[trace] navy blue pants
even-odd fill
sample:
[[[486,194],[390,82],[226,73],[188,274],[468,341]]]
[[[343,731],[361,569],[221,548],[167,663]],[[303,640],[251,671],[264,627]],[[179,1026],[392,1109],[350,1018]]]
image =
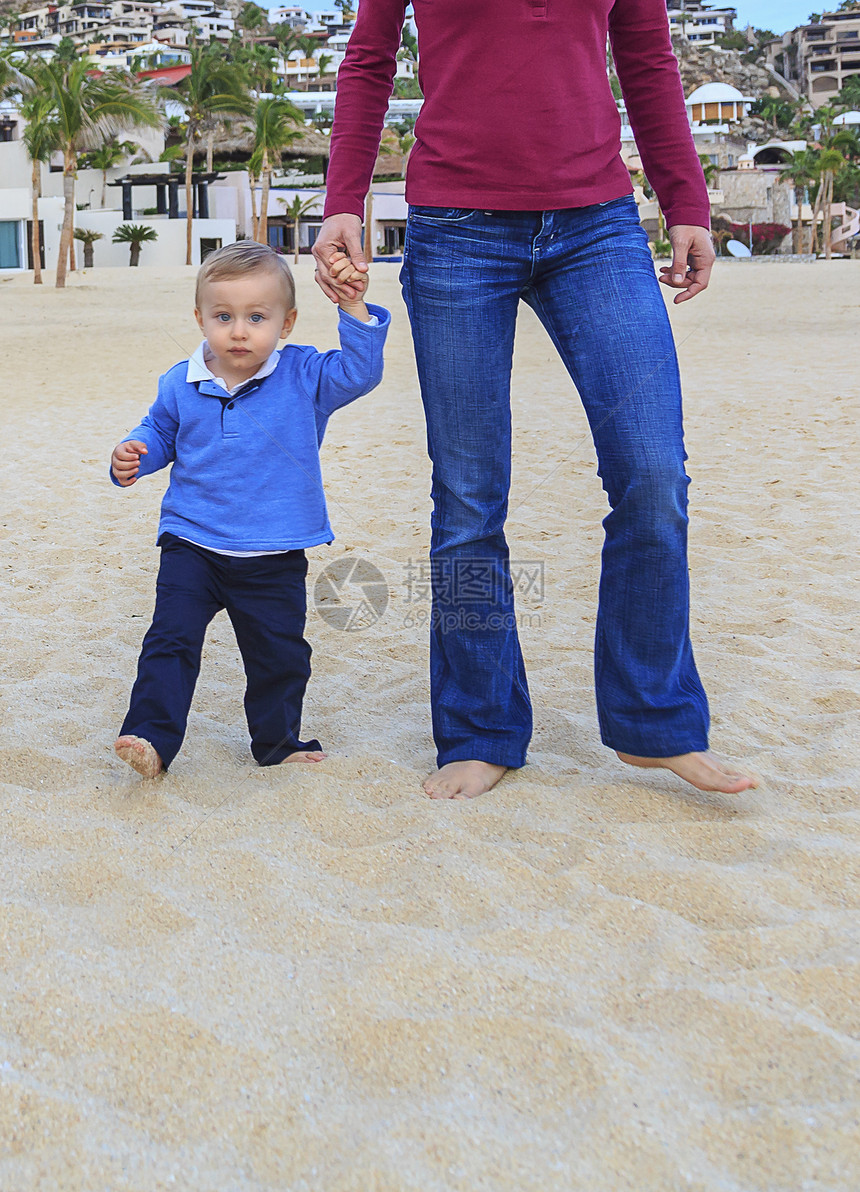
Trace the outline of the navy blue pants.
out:
[[[153,623],[144,639],[128,713],[120,731],[150,741],[167,769],[181,748],[198,673],[206,629],[217,612],[226,610],[233,626],[244,665],[247,682],[244,704],[251,737],[251,752],[260,765],[276,765],[298,750],[321,750],[318,740],[300,741],[302,703],[310,672],[311,649],[305,639],[307,560],[302,550],[243,559],[220,555],[166,533],[158,540],[162,550]]]

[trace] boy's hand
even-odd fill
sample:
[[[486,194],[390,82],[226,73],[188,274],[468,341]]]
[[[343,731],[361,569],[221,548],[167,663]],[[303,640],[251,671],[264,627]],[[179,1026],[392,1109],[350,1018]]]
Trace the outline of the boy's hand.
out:
[[[342,310],[363,322],[368,322],[370,318],[364,299],[369,282],[368,273],[359,271],[351,259],[341,252],[337,252],[330,257],[329,266],[332,289],[336,293],[338,304]],[[352,296],[357,292],[357,296]]]
[[[343,293],[344,287],[349,286],[358,292],[359,296],[363,296],[366,291],[369,279],[367,273],[359,271],[348,256],[341,252],[337,252],[330,258],[329,265],[331,277],[340,297]]]
[[[118,483],[122,487],[127,487],[135,483],[140,465],[140,456],[149,453],[144,442],[131,440],[120,443],[114,450],[111,459],[111,470]]]

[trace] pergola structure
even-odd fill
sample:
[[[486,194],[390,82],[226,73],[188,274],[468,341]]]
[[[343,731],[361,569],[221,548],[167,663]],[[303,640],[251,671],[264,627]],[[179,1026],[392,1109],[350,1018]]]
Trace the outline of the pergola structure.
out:
[[[144,186],[156,188],[156,209],[158,214],[164,214],[173,219],[179,218],[179,196],[180,188],[184,189],[184,180],[181,175],[159,173],[157,174],[129,174],[108,184],[113,187],[122,187],[122,199],[123,221],[130,221],[133,217],[133,187]],[[222,180],[226,175],[215,173],[199,173],[192,174],[193,218],[209,219],[208,185],[212,182]]]

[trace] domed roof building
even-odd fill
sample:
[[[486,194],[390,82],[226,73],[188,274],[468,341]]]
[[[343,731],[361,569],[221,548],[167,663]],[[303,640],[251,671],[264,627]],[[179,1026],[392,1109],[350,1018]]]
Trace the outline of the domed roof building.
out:
[[[692,125],[702,124],[739,122],[746,116],[749,106],[753,101],[752,97],[744,97],[741,92],[729,84],[718,82],[711,82],[696,88],[685,101]]]

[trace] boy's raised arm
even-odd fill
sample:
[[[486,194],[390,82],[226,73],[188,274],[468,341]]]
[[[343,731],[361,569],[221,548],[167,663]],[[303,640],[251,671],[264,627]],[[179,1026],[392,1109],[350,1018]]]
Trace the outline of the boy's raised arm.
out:
[[[385,308],[367,304],[364,300],[369,278],[356,272],[352,263],[343,253],[333,255],[331,263],[332,271],[342,286],[348,281],[361,290],[357,297],[350,299],[338,294],[340,310],[339,331],[341,349],[305,357],[304,368],[312,373],[308,378],[314,390],[320,441],[328,418],[335,410],[370,392],[380,383],[383,371],[383,350],[391,316]]]

